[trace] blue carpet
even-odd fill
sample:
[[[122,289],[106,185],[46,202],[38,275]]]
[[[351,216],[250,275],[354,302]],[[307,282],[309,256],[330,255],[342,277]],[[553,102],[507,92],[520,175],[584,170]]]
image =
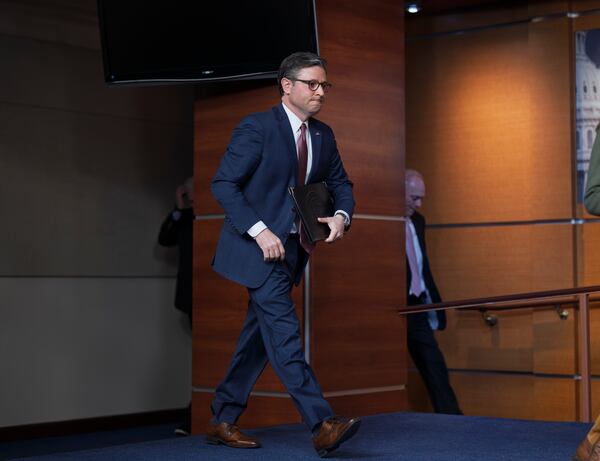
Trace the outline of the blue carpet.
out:
[[[546,422],[477,417],[408,413],[395,413],[365,417],[359,433],[330,456],[334,458],[348,460],[439,461],[518,461],[569,461],[577,445],[590,428],[590,424],[563,422]],[[17,458],[39,461],[142,461],[187,461],[280,460],[293,461],[318,459],[310,441],[310,435],[304,426],[296,424],[246,431],[262,440],[263,448],[248,450],[234,449],[206,444],[203,436],[196,436],[116,446],[105,448],[28,458]]]

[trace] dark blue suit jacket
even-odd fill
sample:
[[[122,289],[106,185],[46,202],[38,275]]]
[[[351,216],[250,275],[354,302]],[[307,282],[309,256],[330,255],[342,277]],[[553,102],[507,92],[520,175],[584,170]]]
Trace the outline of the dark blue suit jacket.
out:
[[[261,219],[271,231],[285,244],[297,215],[287,188],[296,185],[298,161],[294,137],[289,120],[282,106],[278,105],[269,111],[248,116],[234,129],[231,140],[211,185],[212,193],[225,211],[225,219],[213,262],[214,270],[226,278],[251,288],[261,287],[276,263],[264,261],[262,251],[254,240],[246,232]],[[312,165],[308,182],[313,183],[325,180],[334,199],[334,210],[344,210],[351,218],[354,208],[352,185],[347,176],[337,149],[334,135],[330,127],[320,121],[310,118],[309,125],[312,147]],[[301,272],[295,282],[299,281]]]

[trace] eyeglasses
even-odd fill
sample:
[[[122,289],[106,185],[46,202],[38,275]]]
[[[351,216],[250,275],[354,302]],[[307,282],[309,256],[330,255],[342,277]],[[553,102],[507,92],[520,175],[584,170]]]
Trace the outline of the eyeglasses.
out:
[[[306,84],[311,91],[317,91],[319,87],[322,87],[324,92],[327,93],[329,90],[333,85],[327,81],[321,82],[317,80],[305,80],[287,77],[285,77],[289,80],[294,81],[298,81],[303,83]]]

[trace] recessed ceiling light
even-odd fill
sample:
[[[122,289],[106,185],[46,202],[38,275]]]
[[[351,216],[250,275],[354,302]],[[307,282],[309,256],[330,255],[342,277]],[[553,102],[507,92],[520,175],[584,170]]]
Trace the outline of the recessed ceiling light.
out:
[[[420,7],[420,3],[415,1],[411,1],[406,4],[406,11],[409,13],[414,14],[419,12],[421,8]]]

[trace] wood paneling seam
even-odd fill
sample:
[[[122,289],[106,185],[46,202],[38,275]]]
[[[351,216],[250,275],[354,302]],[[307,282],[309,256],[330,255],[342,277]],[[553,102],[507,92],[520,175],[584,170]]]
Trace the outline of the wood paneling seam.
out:
[[[397,391],[402,391],[406,390],[406,386],[402,383],[401,385],[367,388],[343,390],[337,391],[323,392],[324,397],[334,397],[356,395],[370,394]],[[287,392],[257,391],[252,391],[250,395],[255,396],[264,397],[287,398],[291,398]],[[216,389],[212,388],[198,387],[193,387],[193,392],[204,393],[214,393]]]
[[[352,219],[378,220],[389,221],[405,221],[405,217],[403,216],[389,216],[383,215],[361,214],[357,213],[355,214],[354,214]]]
[[[600,223],[600,219],[595,218],[593,219],[573,219],[551,220],[516,221],[481,222],[463,223],[449,223],[443,224],[439,223],[427,224],[428,228],[442,229],[445,228],[470,228],[493,227],[527,226],[554,225],[566,225],[564,224],[577,225]]]
[[[540,16],[531,17],[520,20],[494,24],[490,24],[462,29],[451,30],[447,31],[425,34],[409,36],[405,37],[407,42],[421,40],[425,40],[447,36],[462,35],[470,33],[516,26],[542,22],[548,20],[553,20],[563,18],[573,19],[582,16],[587,16],[600,14],[600,9],[593,9],[579,12],[574,12],[568,11]]]
[[[523,376],[539,378],[579,380],[581,378],[579,374],[569,374],[547,373],[539,373],[526,371],[510,370],[490,370],[476,369],[454,368],[448,368],[448,372],[451,373],[466,375],[508,375]],[[418,369],[414,368],[409,368],[408,371],[416,373]],[[600,376],[592,376],[592,378],[600,379]]]

